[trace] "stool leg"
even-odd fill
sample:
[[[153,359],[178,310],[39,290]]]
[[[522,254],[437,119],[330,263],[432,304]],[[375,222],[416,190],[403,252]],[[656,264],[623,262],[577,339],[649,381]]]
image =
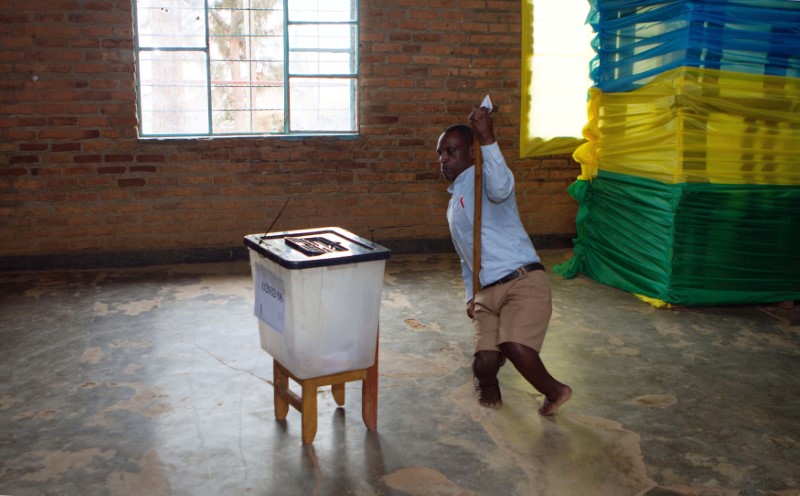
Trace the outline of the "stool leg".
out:
[[[378,408],[377,404],[378,392],[378,340],[376,340],[375,361],[373,366],[367,369],[366,376],[362,383],[362,418],[369,431],[377,431],[377,412]]]
[[[308,444],[312,443],[315,437],[317,429],[317,384],[312,381],[302,381],[301,417],[302,421],[302,440],[303,444]]]
[[[288,376],[281,365],[275,360],[273,360],[273,375],[274,397],[274,404],[275,416],[277,420],[285,420],[287,416],[289,408],[289,404],[286,400],[284,394],[288,391],[289,381]]]
[[[345,402],[345,383],[340,383],[338,384],[332,384],[332,390],[333,396],[335,401],[338,406],[343,406]]]

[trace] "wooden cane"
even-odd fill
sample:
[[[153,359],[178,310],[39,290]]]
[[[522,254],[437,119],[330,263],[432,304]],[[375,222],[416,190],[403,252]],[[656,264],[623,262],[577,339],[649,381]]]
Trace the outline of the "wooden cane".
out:
[[[474,179],[474,208],[473,233],[473,300],[480,288],[481,250],[481,228],[482,206],[482,159],[480,143],[476,136],[474,144],[475,148]]]
[[[481,232],[482,210],[482,159],[480,139],[474,135],[475,158],[474,163],[474,178],[473,247],[473,303],[476,294],[480,289],[481,249]],[[497,109],[497,105],[493,107],[488,94],[480,106],[487,108],[490,113]]]

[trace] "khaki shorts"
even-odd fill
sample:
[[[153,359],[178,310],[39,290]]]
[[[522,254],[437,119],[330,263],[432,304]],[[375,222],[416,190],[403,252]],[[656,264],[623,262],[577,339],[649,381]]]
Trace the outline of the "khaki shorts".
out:
[[[500,351],[498,345],[505,342],[516,342],[527,346],[537,351],[541,350],[552,312],[551,295],[546,272],[541,270],[536,270],[525,274],[518,278],[507,283],[480,290],[476,296],[473,322],[475,337],[475,352],[490,350]]]

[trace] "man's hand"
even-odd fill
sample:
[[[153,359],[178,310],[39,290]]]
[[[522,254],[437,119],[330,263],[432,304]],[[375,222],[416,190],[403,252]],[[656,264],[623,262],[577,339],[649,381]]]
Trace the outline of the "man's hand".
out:
[[[469,123],[478,138],[481,145],[488,145],[493,143],[496,141],[493,130],[493,119],[489,110],[485,108],[475,106],[469,116]]]
[[[474,315],[474,305],[475,307],[474,299],[472,299],[467,302],[467,314],[470,319],[474,318],[473,313]]]

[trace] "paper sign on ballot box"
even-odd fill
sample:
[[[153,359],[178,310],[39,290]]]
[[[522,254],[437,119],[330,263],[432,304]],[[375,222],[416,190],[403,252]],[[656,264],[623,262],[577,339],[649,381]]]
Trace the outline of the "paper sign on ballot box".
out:
[[[284,288],[284,280],[263,266],[255,266],[255,292],[256,292],[254,313],[260,319],[276,330],[278,333],[283,334],[284,330],[284,321],[286,302],[286,296]]]

